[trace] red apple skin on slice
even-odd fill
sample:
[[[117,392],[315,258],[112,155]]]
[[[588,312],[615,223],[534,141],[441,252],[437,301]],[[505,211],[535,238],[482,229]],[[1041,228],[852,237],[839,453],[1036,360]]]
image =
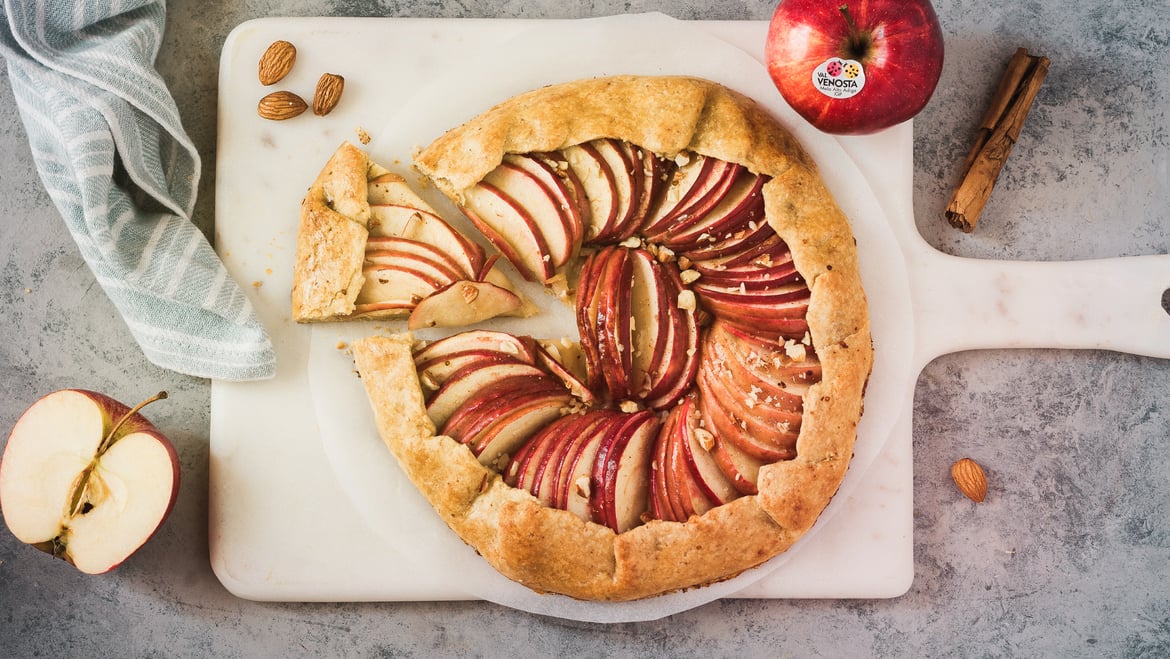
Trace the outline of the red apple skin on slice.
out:
[[[562,156],[555,153],[537,153],[535,154],[505,154],[504,159],[505,164],[522,170],[538,182],[545,193],[559,212],[562,230],[566,235],[567,248],[558,266],[566,262],[576,251],[583,239],[588,210],[588,201],[583,199],[580,184]]]
[[[672,327],[670,334],[670,346],[664,356],[662,368],[654,376],[651,390],[644,400],[648,407],[658,410],[666,409],[682,398],[693,382],[698,368],[700,332],[699,317],[695,310],[680,306],[680,295],[685,289],[677,269],[664,267],[660,270],[666,277],[668,298],[671,302],[669,311]]]
[[[575,177],[581,183],[584,196],[590,204],[589,221],[585,229],[584,236],[586,243],[592,243],[616,223],[620,203],[617,189],[616,174],[610,167],[607,160],[598,153],[594,144],[586,143],[567,147],[561,151]]]
[[[434,361],[465,353],[482,351],[498,353],[531,364],[536,364],[535,341],[528,337],[522,337],[499,331],[482,329],[459,332],[431,342],[415,352],[414,357],[416,368],[421,369],[428,368]]]
[[[556,274],[553,256],[543,233],[527,210],[505,191],[486,181],[482,181],[467,191],[463,211],[477,228],[520,272],[529,281],[544,282]]]
[[[636,215],[641,204],[642,184],[641,164],[632,160],[632,153],[620,141],[612,139],[598,139],[584,146],[593,150],[592,156],[600,159],[611,174],[614,194],[614,211],[609,221],[603,226],[597,226],[590,240],[595,243],[615,242],[633,234],[631,227],[635,228],[639,220]]]
[[[418,302],[408,318],[408,330],[435,327],[466,327],[502,315],[511,315],[523,309],[523,302],[517,294],[500,286],[488,282],[460,280],[453,282]]]
[[[569,367],[562,363],[555,357],[544,346],[537,344],[536,348],[537,356],[537,362],[553,376],[563,384],[566,390],[570,392],[574,397],[586,406],[592,406],[597,402],[595,394],[589,389],[585,382],[578,377]]]
[[[479,461],[490,468],[498,470],[506,465],[510,455],[525,443],[536,432],[554,420],[563,417],[570,399],[566,392],[555,390],[515,405],[511,410],[484,429],[469,436],[466,441]]]
[[[566,455],[560,471],[561,484],[560,499],[562,508],[587,521],[597,521],[593,514],[593,502],[603,484],[595,479],[595,466],[599,450],[608,437],[613,427],[622,424],[626,415],[612,410],[594,410],[586,413],[587,424],[581,427],[582,437],[574,443],[573,452]]]
[[[740,494],[719,468],[709,451],[714,445],[714,436],[699,426],[700,416],[691,398],[680,406],[683,428],[681,443],[690,475],[698,489],[712,507],[724,504],[738,498]]]
[[[643,516],[649,509],[651,469],[650,464],[659,425],[655,414],[647,409],[624,416],[621,423],[609,429],[594,461],[593,482],[598,485],[591,494],[591,512],[593,521],[608,526],[619,534],[641,523]]]
[[[88,390],[72,389],[54,392],[41,398],[22,414],[13,427],[0,462],[0,510],[10,531],[20,540],[68,562],[84,573],[97,574],[114,569],[148,541],[169,516],[179,492],[180,472],[178,457],[171,442],[140,414],[108,396]]]
[[[454,373],[431,396],[427,404],[427,413],[437,427],[442,427],[454,412],[478,391],[494,387],[505,378],[517,376],[547,377],[540,368],[527,364],[516,362],[503,362],[488,364],[473,364]]]
[[[632,352],[630,341],[630,327],[631,317],[629,306],[632,272],[629,250],[621,247],[605,249],[605,267],[598,282],[598,288],[593,297],[596,304],[590,308],[593,315],[593,328],[580,328],[584,331],[592,331],[597,337],[599,362],[597,366],[604,376],[610,401],[622,401],[630,397],[630,379]]]
[[[568,398],[550,378],[530,375],[516,375],[501,379],[491,387],[479,390],[467,398],[463,404],[455,410],[439,429],[440,434],[448,436],[463,444],[472,444],[480,433],[500,418],[511,413],[515,408],[531,401],[552,397]]]
[[[500,165],[486,175],[480,185],[490,185],[509,199],[514,206],[521,210],[526,225],[538,232],[548,251],[548,255],[553,269],[558,268],[569,260],[577,248],[573,240],[573,220],[568,216],[570,204],[560,192],[559,188],[553,187],[533,169],[525,166],[533,160],[507,156]]]
[[[386,174],[369,182],[368,193],[371,215],[368,226],[371,238],[387,236],[415,240],[429,245],[458,262],[467,279],[479,279],[484,265],[485,255],[482,248],[465,237],[439,216],[436,211],[413,191],[402,177],[392,174]]]

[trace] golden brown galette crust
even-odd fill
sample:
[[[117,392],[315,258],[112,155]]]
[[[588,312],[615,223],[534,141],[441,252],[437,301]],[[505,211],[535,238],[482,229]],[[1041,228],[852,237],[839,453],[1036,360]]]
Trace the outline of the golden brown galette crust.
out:
[[[455,200],[501,161],[504,153],[554,150],[603,136],[625,140],[670,157],[684,149],[735,162],[773,178],[764,188],[767,220],[790,247],[796,265],[812,289],[807,321],[822,368],[822,380],[807,390],[796,458],[761,468],[757,495],[742,497],[683,523],[652,521],[621,534],[544,505],[526,492],[506,485],[498,474],[482,466],[465,446],[434,433],[414,369],[410,335],[368,338],[353,344],[353,355],[374,409],[379,432],[409,477],[451,527],[503,574],[537,591],[561,593],[586,600],[630,600],[727,579],[786,550],[811,527],[841,483],[850,460],[872,357],[868,315],[851,231],[805,152],[794,139],[750,99],[708,81],[675,77],[619,77],[578,81],[545,88],[513,98],[439,138],[417,157],[417,167]]]
[[[298,322],[333,320],[351,314],[364,280],[362,269],[370,216],[368,197],[369,180],[389,172],[371,161],[365,153],[348,143],[344,143],[332,156],[310,187],[302,203],[292,293],[292,316]]]

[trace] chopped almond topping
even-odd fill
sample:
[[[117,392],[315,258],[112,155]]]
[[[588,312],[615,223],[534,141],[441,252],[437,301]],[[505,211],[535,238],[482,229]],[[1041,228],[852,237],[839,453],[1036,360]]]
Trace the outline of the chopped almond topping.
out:
[[[693,269],[682,270],[680,277],[684,284],[690,284],[698,280],[701,276],[699,272]]]
[[[696,308],[696,298],[694,292],[689,290],[684,290],[679,293],[677,300],[677,307],[687,311],[694,311]]]
[[[709,431],[703,428],[695,428],[693,432],[696,440],[705,451],[709,451],[715,446],[715,439],[713,434]]]

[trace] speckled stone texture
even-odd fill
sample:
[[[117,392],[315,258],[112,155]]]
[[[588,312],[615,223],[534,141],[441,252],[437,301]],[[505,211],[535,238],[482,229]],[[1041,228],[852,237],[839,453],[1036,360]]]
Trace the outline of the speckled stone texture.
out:
[[[1101,352],[993,351],[947,355],[925,367],[914,398],[915,583],[904,597],[886,601],[722,601],[663,620],[606,627],[544,619],[483,603],[285,604],[247,602],[229,595],[212,575],[207,554],[209,383],[160,370],[146,361],[84,264],[37,177],[5,73],[0,73],[0,305],[0,373],[6,394],[0,401],[0,442],[21,412],[40,395],[61,387],[92,387],[131,403],[163,388],[172,395],[147,413],[177,444],[185,476],[176,511],[153,541],[115,573],[90,578],[23,545],[0,528],[0,657],[147,656],[696,656],[1053,656],[1167,657],[1170,649],[1170,361]],[[936,97],[916,121],[916,210],[919,229],[928,242],[947,253],[981,258],[1063,260],[1170,252],[1170,15],[1163,0],[1093,3],[940,0],[935,3],[947,38],[947,62]],[[196,223],[212,235],[218,50],[231,29],[244,20],[271,15],[571,18],[656,10],[684,19],[768,19],[775,3],[740,0],[665,2],[330,1],[209,3],[175,0],[159,62],[205,164]],[[1052,58],[1052,70],[975,234],[950,229],[941,216],[980,116],[1007,59],[1018,45]],[[963,499],[949,481],[949,464],[968,455],[989,470],[989,496],[980,506]]]

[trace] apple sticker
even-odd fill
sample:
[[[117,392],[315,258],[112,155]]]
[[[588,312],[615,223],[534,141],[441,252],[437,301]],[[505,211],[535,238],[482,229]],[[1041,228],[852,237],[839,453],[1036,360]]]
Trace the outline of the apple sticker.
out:
[[[864,69],[860,62],[853,60],[844,60],[837,57],[833,57],[826,60],[814,69],[812,75],[812,82],[815,88],[823,94],[831,98],[844,99],[853,97],[864,88],[866,79]]]

